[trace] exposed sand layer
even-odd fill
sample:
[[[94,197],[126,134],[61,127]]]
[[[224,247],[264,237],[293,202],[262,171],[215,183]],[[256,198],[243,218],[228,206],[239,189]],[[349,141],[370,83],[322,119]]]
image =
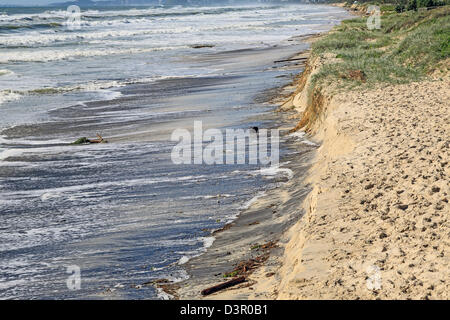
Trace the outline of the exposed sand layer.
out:
[[[304,90],[311,77],[330,56],[312,59],[308,65],[304,74],[297,82],[298,90],[282,109],[295,109],[304,116],[303,124],[321,145],[306,183],[310,183],[313,188],[303,205],[299,200],[298,209],[307,212],[282,238],[288,239],[283,254],[277,261],[263,267],[250,276],[251,287],[224,291],[212,296],[218,299],[252,298],[285,299],[448,299],[450,274],[448,253],[450,245],[449,213],[450,139],[450,77],[435,77],[431,80],[403,85],[391,85],[376,89],[336,94],[317,92],[313,111],[308,110]]]

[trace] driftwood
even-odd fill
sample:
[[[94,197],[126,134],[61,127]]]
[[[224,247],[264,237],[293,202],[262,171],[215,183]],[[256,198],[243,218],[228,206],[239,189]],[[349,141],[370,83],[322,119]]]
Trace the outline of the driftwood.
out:
[[[274,63],[287,62],[294,61],[303,60],[307,60],[307,58],[306,57],[302,58],[304,57],[300,58],[297,58],[287,59],[274,61]]]
[[[198,44],[196,45],[191,45],[191,48],[197,49],[202,48],[210,48],[214,47],[214,45],[208,44]]]
[[[240,276],[242,277],[236,278],[231,280],[217,285],[203,290],[202,289],[201,294],[204,296],[209,295],[211,294],[219,291],[236,285],[242,283],[246,281],[246,280],[245,276]]]
[[[101,135],[99,134],[97,134],[97,138],[99,139],[88,139],[89,143],[101,143],[105,142],[105,141]]]
[[[74,142],[71,144],[83,144],[100,143],[107,143],[107,141],[103,139],[103,137],[99,134],[97,134],[97,139],[89,139],[85,137],[80,138],[78,139]]]

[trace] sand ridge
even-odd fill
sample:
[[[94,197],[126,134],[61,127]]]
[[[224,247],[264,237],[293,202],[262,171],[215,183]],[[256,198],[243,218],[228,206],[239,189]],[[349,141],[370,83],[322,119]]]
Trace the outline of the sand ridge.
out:
[[[287,247],[278,298],[361,299],[381,298],[408,299],[449,298],[449,259],[447,255],[449,246],[449,185],[450,101],[449,82],[447,78],[404,85],[388,86],[375,90],[342,94],[335,97],[329,105],[329,114],[316,135],[322,137],[323,142],[310,178],[315,187],[306,203],[308,213],[291,231],[293,238]],[[355,144],[351,151],[344,151],[349,144]]]

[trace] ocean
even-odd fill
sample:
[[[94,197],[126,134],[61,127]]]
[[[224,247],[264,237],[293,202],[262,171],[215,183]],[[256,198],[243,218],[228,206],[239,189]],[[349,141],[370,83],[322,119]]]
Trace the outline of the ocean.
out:
[[[262,166],[246,164],[224,165],[173,164],[170,154],[176,142],[171,141],[172,131],[181,128],[192,130],[194,121],[202,121],[204,128],[275,128],[281,123],[270,97],[301,71],[301,65],[276,62],[308,48],[301,36],[327,31],[349,15],[342,8],[320,5],[254,5],[242,6],[186,7],[101,7],[81,9],[80,22],[75,29],[68,23],[66,8],[37,7],[0,8],[0,299],[160,299],[167,297],[148,283],[157,279],[182,280],[189,277],[182,265],[191,258],[203,253],[215,241],[210,233],[231,221],[257,197],[290,176],[286,170],[260,170]],[[95,137],[97,132],[109,141],[105,144],[71,145],[79,137]],[[291,151],[282,142],[280,149],[281,159]],[[72,288],[74,276],[79,274],[80,282]]]

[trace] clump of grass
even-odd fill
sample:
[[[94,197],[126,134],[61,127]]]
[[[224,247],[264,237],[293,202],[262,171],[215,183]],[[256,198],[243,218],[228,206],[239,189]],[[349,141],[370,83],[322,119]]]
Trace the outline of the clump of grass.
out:
[[[327,53],[332,53],[338,58],[336,62],[325,65],[312,79],[312,86],[320,86],[334,83],[341,87],[351,88],[365,86],[370,86],[381,83],[405,83],[420,80],[439,66],[440,62],[450,57],[450,8],[448,6],[432,10],[385,15],[381,17],[381,29],[369,30],[366,25],[367,17],[358,18],[345,21],[339,26],[322,39],[313,44],[313,55],[321,55]],[[354,70],[358,70],[365,75],[364,81],[346,76]]]
[[[393,4],[380,4],[380,11],[383,12],[394,12],[395,10],[395,5]]]
[[[85,144],[89,143],[89,141],[86,137],[82,137],[78,139],[74,142],[71,144]]]
[[[235,277],[239,274],[239,270],[234,270],[234,271],[227,273],[226,272],[223,276],[223,278]]]

